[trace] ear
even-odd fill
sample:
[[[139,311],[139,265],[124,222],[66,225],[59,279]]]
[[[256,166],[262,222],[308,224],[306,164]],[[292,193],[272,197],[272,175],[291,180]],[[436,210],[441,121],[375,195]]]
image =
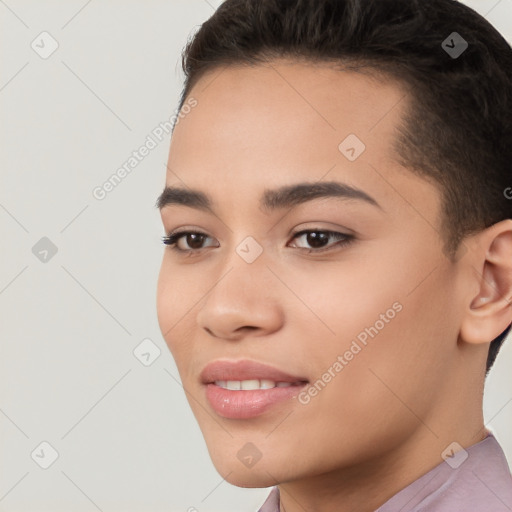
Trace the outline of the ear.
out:
[[[478,234],[476,247],[472,264],[478,282],[479,290],[472,300],[463,319],[461,326],[460,336],[466,343],[489,343],[502,333],[512,322],[512,219],[506,219],[495,224]]]

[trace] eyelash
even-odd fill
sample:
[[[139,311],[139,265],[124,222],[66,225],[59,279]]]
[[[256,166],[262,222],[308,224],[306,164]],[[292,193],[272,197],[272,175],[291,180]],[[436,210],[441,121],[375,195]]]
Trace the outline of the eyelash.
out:
[[[305,234],[314,233],[319,233],[331,235],[338,239],[338,244],[333,244],[325,248],[314,249],[298,248],[309,253],[320,253],[328,251],[331,251],[333,246],[344,247],[356,240],[354,236],[338,232],[313,228],[293,233],[292,240]],[[179,249],[177,246],[177,242],[184,237],[191,234],[207,237],[209,236],[204,233],[195,231],[183,231],[170,234],[170,235],[162,237],[162,242],[178,253],[191,255],[192,253],[196,253],[206,248],[194,249]]]

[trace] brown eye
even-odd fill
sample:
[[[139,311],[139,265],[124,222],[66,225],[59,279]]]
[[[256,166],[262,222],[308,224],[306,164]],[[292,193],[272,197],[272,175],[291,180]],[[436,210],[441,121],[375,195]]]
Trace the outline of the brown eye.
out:
[[[304,240],[311,248],[305,247],[298,247],[311,253],[318,252],[322,252],[329,249],[333,246],[343,246],[348,244],[353,241],[354,236],[337,232],[317,229],[311,229],[298,232],[293,237],[294,240],[301,237],[305,237]],[[337,243],[329,245],[325,248],[330,239],[334,239]]]
[[[165,237],[164,236],[162,240],[165,245],[172,246],[171,248],[176,251],[185,253],[198,251],[203,248],[202,245],[204,243],[205,239],[210,238],[206,234],[199,232],[184,231],[182,232],[175,233]],[[188,247],[180,248],[178,245],[181,239],[184,239]]]
[[[204,241],[205,235],[194,233],[188,233],[190,234],[185,234],[184,238],[189,246],[193,249],[201,249],[201,244],[205,242]]]

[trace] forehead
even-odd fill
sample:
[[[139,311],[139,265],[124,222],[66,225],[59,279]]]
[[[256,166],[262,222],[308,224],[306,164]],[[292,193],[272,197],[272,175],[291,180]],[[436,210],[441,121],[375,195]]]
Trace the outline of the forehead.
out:
[[[401,118],[401,113],[407,102],[406,95],[398,83],[364,74],[350,71],[339,71],[326,64],[316,64],[283,60],[277,60],[255,66],[231,66],[215,68],[200,79],[190,93],[199,103],[175,131],[180,132],[201,128],[200,136],[203,143],[222,144],[222,149],[226,150],[226,143],[239,153],[245,147],[289,147],[294,144],[296,155],[311,153],[310,149],[292,143],[308,137],[320,151],[337,149],[339,142],[350,133],[357,133],[361,139],[381,141],[383,136],[391,136],[391,129]],[[380,144],[379,149],[385,148],[386,144]]]
[[[246,201],[253,193],[258,199],[264,188],[305,181],[336,180],[367,190],[372,196],[382,198],[381,204],[388,202],[396,204],[398,195],[421,208],[432,209],[437,193],[432,186],[395,162],[392,145],[409,100],[403,88],[395,82],[367,74],[338,70],[324,64],[275,60],[263,65],[218,67],[207,73],[198,81],[189,94],[198,104],[177,123],[171,142],[168,168],[167,183],[204,189],[213,195],[222,189],[224,196],[240,194],[243,189]],[[355,147],[356,159],[350,160],[343,152],[347,145]],[[430,194],[425,195],[424,187]]]

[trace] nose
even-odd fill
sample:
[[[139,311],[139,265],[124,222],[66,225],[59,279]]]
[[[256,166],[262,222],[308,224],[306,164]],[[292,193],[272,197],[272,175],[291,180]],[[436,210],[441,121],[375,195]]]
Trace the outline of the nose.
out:
[[[214,337],[237,341],[252,333],[253,336],[262,336],[270,334],[280,329],[284,320],[284,314],[279,296],[283,291],[279,281],[266,265],[262,257],[251,263],[246,263],[236,253],[223,268],[223,272],[212,285],[211,289],[204,299],[196,317],[197,325]]]

